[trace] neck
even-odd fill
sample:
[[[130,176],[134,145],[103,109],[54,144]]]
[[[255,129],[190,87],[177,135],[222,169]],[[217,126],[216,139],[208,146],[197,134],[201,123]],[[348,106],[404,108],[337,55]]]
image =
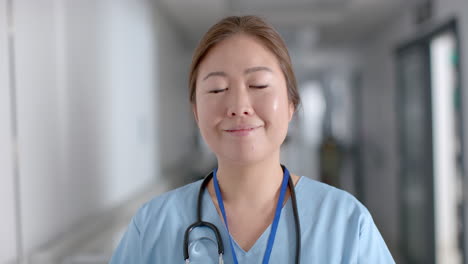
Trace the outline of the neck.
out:
[[[283,172],[279,160],[279,154],[278,157],[268,159],[254,164],[244,165],[236,164],[218,160],[218,169],[217,176],[224,202],[232,204],[242,204],[246,203],[251,204],[261,204],[277,198],[283,177]]]

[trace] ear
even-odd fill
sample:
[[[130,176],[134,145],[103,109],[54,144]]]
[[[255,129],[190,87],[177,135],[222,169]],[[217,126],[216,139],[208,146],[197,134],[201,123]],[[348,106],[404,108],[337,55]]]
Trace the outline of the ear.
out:
[[[289,114],[288,112],[289,116],[289,122],[291,121],[295,111],[295,108],[293,103],[289,103]]]
[[[194,115],[195,120],[198,126],[199,119],[198,121],[198,117],[196,105],[195,103],[192,103],[192,111]]]

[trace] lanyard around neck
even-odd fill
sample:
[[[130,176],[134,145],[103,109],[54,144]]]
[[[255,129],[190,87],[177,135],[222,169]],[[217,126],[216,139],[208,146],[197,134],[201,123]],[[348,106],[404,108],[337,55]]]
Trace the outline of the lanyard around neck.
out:
[[[287,169],[285,169],[283,175],[283,179],[281,187],[278,201],[275,212],[275,216],[272,224],[270,233],[268,241],[263,260],[262,264],[268,264],[273,246],[280,217],[285,195],[289,178],[289,173]],[[232,238],[230,234],[227,219],[223,201],[219,185],[217,178],[217,169],[214,169],[213,176],[214,186],[217,198],[218,204],[222,214],[226,228],[228,232],[230,244],[234,262],[235,264],[239,264],[234,250]]]

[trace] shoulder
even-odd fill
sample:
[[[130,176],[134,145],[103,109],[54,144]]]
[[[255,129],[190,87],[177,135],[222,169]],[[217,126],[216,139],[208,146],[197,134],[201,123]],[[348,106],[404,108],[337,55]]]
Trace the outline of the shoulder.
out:
[[[301,176],[301,180],[296,187],[296,192],[301,221],[301,230],[304,235],[303,240],[306,240],[311,245],[311,252],[321,252],[322,249],[315,246],[314,241],[321,241],[320,246],[333,248],[334,252],[342,252],[336,255],[355,263],[395,263],[367,208],[351,194],[347,192],[323,183]],[[331,255],[324,255],[323,259],[329,259]]]
[[[362,203],[351,194],[345,191],[321,182],[302,176],[300,182],[296,187],[296,191],[298,194],[298,199],[303,205],[305,211],[310,213],[317,212],[321,215],[321,218],[327,218],[332,219],[335,221],[348,221],[352,219],[354,221],[360,222],[367,219],[371,219],[370,213]]]
[[[344,206],[348,207],[350,206],[359,210],[367,211],[367,209],[363,206],[361,202],[357,200],[354,196],[346,191],[337,188],[332,186],[312,179],[304,176],[302,176],[300,180],[300,184],[297,185],[296,189],[305,199],[309,198],[315,200],[321,204],[326,203],[330,203],[336,206]]]
[[[201,182],[200,180],[155,197],[141,206],[137,212],[133,217],[119,245],[114,254],[110,263],[170,263],[169,259],[176,255],[174,252],[179,251],[179,249],[172,244],[183,245],[181,228],[188,226],[195,217],[196,212],[192,208],[196,206],[196,199]]]
[[[170,218],[174,214],[181,212],[184,212],[183,208],[196,205],[196,198],[198,194],[201,183],[201,180],[198,181],[194,182],[167,192],[155,197],[141,206],[134,217],[134,221],[137,226],[142,227],[147,226],[149,222],[153,222],[158,219],[161,220],[163,215],[166,218]]]

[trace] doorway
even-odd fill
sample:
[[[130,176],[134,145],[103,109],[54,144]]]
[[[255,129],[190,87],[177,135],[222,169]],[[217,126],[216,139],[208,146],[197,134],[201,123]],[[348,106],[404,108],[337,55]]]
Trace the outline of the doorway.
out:
[[[398,79],[398,94],[397,108],[399,112],[398,122],[400,147],[401,233],[402,253],[405,263],[414,264],[424,263],[445,264],[464,264],[463,243],[463,169],[462,104],[460,74],[460,48],[456,21],[454,20],[399,47],[396,53],[396,60]]]

